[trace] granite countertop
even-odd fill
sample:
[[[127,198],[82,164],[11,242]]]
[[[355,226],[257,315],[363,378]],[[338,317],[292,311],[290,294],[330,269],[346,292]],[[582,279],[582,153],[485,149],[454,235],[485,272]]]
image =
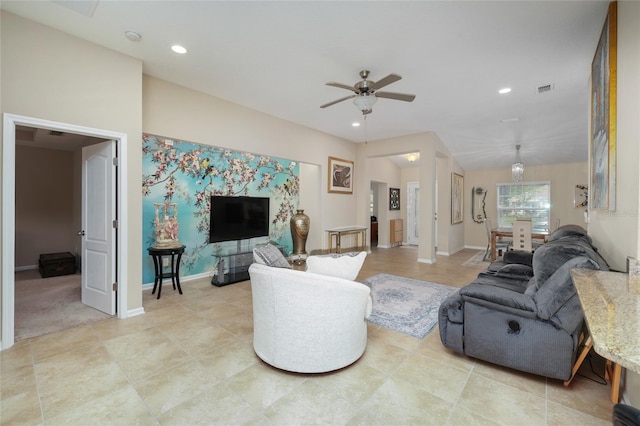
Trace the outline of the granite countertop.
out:
[[[640,374],[640,277],[630,277],[626,274],[622,273],[584,269],[573,269],[571,274],[581,302],[588,327],[592,337],[595,351],[600,355],[628,369]]]

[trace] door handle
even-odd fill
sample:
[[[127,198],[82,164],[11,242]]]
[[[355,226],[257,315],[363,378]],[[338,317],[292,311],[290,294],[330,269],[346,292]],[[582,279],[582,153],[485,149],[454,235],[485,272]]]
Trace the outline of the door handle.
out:
[[[85,236],[85,232],[83,229],[82,231],[78,231],[77,234],[79,236]]]

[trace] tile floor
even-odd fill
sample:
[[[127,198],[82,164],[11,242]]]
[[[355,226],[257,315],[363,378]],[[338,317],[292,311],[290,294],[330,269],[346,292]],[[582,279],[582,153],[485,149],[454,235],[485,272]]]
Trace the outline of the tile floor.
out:
[[[249,281],[219,288],[203,280],[184,283],[182,297],[166,286],[159,302],[146,290],[144,296],[145,315],[123,320],[111,319],[19,342],[14,347],[1,352],[1,382],[0,421],[2,425],[176,424],[341,425],[609,425],[612,408],[608,398],[610,387],[579,376],[568,389],[557,381],[513,371],[449,352],[441,345],[437,329],[422,340],[370,325],[367,351],[358,362],[340,371],[319,375],[299,375],[276,370],[261,362],[252,351],[251,289]],[[483,268],[460,266],[477,251],[467,249],[449,257],[439,256],[433,265],[416,263],[417,249],[400,247],[391,249],[375,249],[368,257],[358,279],[384,272],[456,286],[467,284]]]

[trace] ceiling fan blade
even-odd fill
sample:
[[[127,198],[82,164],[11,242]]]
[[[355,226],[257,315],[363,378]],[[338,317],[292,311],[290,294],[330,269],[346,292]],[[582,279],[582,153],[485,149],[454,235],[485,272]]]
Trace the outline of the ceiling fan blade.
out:
[[[375,96],[381,98],[385,98],[403,101],[410,102],[411,102],[415,99],[416,95],[410,94],[399,93],[391,92],[377,92],[376,91]]]
[[[329,106],[333,105],[346,100],[349,99],[353,98],[357,95],[354,94],[354,95],[347,96],[333,101],[322,105],[321,104],[320,108],[325,108]]]
[[[355,91],[354,87],[349,85],[344,84],[335,82],[327,82],[326,85],[341,88],[346,89],[351,91]]]
[[[400,75],[393,73],[373,83],[372,88],[374,90],[376,90],[386,86],[399,80],[402,78]]]

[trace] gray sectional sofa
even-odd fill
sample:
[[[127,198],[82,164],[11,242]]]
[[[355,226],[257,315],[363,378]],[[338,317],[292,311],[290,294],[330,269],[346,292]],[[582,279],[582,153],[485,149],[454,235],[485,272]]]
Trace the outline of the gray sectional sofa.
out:
[[[549,235],[548,242],[536,249],[534,254],[513,251],[506,253],[503,260],[494,263],[471,283],[453,294],[440,305],[439,328],[442,344],[453,351],[507,367],[560,380],[568,380],[580,345],[580,335],[584,328],[584,319],[582,309],[569,270],[576,268],[608,270],[608,264],[597,251],[586,231],[578,225],[565,225]]]

